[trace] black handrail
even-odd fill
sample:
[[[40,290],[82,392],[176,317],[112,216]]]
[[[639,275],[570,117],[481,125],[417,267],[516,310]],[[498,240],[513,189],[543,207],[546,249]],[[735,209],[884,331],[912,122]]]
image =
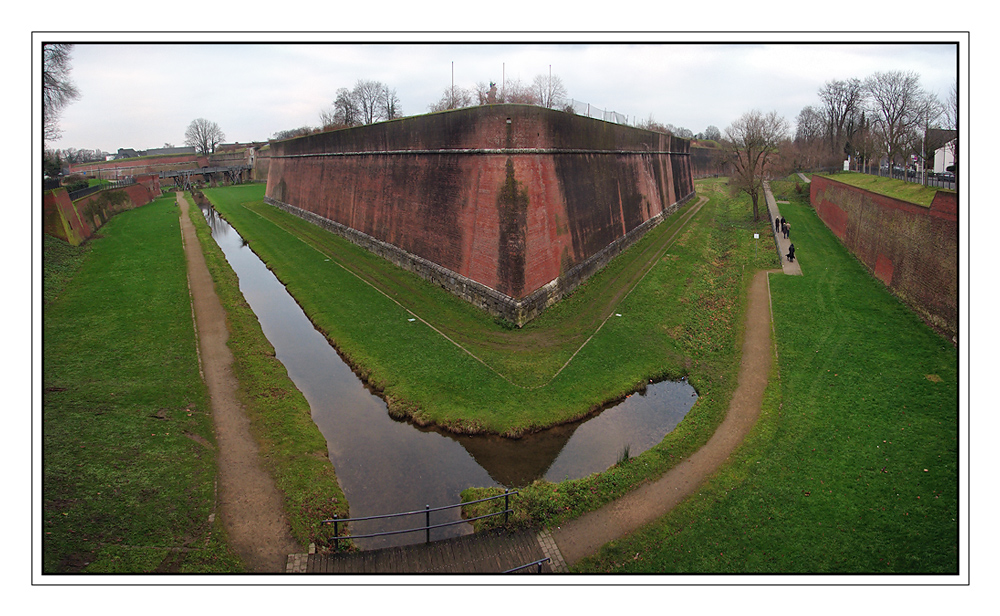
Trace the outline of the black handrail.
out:
[[[425,522],[424,526],[408,529],[359,535],[350,535],[344,538],[359,539],[421,531],[426,531],[425,543],[430,543],[430,530],[474,521],[502,514],[505,515],[505,525],[509,519],[509,513],[513,512],[509,505],[509,497],[518,494],[517,490],[512,492],[508,489],[503,494],[472,501],[432,508],[428,505],[422,510],[362,517],[341,519],[335,515],[332,519],[321,520],[322,524],[334,523],[334,550],[339,549],[339,524],[346,523],[400,517],[425,513]],[[500,498],[505,498],[504,509],[500,511],[472,518],[432,525],[430,523],[430,513],[480,503]]]
[[[74,201],[94,193],[106,190],[111,190],[123,188],[136,183],[135,178],[126,178],[107,184],[100,184],[69,193],[70,200]]]
[[[541,570],[542,565],[546,562],[550,562],[550,557],[546,557],[535,561],[510,569],[503,571],[503,573],[510,573],[518,571],[533,566],[537,566],[537,572],[541,574],[542,568]]]

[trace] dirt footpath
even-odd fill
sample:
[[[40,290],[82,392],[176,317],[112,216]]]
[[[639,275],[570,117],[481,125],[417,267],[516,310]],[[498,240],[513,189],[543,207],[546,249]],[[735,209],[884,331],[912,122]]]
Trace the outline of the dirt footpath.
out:
[[[771,364],[771,320],[767,272],[758,272],[750,285],[746,321],[746,331],[737,385],[725,419],[705,446],[654,482],[644,484],[613,503],[550,530],[553,538],[567,565],[571,566],[586,556],[596,554],[600,547],[632,532],[662,516],[697,489],[706,478],[717,470],[746,436],[758,417]]]
[[[181,212],[181,228],[199,342],[200,359],[209,392],[217,442],[218,488],[218,510],[231,547],[238,553],[251,572],[284,573],[287,555],[303,551],[290,534],[289,525],[284,513],[282,498],[269,474],[263,469],[258,456],[258,447],[250,432],[249,423],[237,398],[237,382],[231,370],[232,356],[227,344],[226,314],[217,296],[193,225],[188,216],[189,203],[179,192],[177,197]]]

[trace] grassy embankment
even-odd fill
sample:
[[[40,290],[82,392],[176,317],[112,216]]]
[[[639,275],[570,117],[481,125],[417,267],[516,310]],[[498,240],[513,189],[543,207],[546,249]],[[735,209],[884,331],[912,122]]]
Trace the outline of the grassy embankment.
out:
[[[777,265],[776,257],[765,239],[755,252],[753,232],[767,233],[767,221],[753,225],[743,200],[728,197],[724,184],[717,180],[698,183],[700,192],[712,198],[672,243],[681,214],[663,223],[568,298],[521,330],[511,331],[463,301],[329,233],[260,202],[260,187],[249,186],[205,191],[287,287],[313,321],[394,404],[418,409],[419,417],[454,427],[484,427],[500,433],[556,423],[628,392],[651,377],[687,375],[702,396],[682,424],[657,447],[627,463],[588,480],[558,484],[539,483],[522,494],[518,523],[556,520],[601,505],[646,478],[658,475],[705,443],[723,417],[736,379],[748,272]],[[389,296],[495,367],[494,372],[415,318]],[[603,310],[622,315],[612,317],[554,380],[552,375],[601,324]],[[617,297],[634,286],[632,293],[617,304]],[[359,275],[380,288],[386,296],[360,279]]]
[[[840,172],[833,174],[824,174],[834,180],[869,191],[926,207],[930,206],[937,191],[952,192],[945,189],[934,187],[925,187],[918,183],[854,172]]]
[[[172,571],[177,572],[238,571],[241,564],[226,548],[220,524],[208,521],[214,510],[215,455],[207,395],[199,370],[177,209],[171,194],[143,207],[117,215],[89,242],[78,249],[48,237],[44,242],[42,477],[42,570],[47,573]]]
[[[342,518],[349,517],[348,505],[327,454],[327,443],[312,419],[309,403],[288,377],[286,369],[275,356],[274,348],[266,338],[254,313],[239,290],[239,281],[218,245],[211,237],[211,230],[197,207],[191,205],[190,213],[221,303],[226,308],[229,337],[228,345],[233,355],[232,369],[239,383],[238,395],[251,424],[251,429],[260,447],[260,457],[284,497],[286,513],[295,539],[304,544],[330,533],[330,529],[319,525],[320,521],[338,515]],[[240,186],[225,190],[226,195],[240,196]],[[189,204],[194,202],[188,194]]]
[[[678,214],[662,224],[574,294],[520,330],[512,330],[467,303],[328,232],[255,200],[239,206],[241,198],[225,197],[232,188],[205,192],[294,295],[313,321],[369,381],[384,392],[392,412],[420,423],[433,423],[456,431],[487,432],[514,435],[577,418],[604,403],[624,396],[654,377],[679,377],[689,372],[687,355],[679,339],[703,334],[689,329],[680,317],[679,303],[671,289],[661,289],[658,312],[616,304],[618,298],[641,278],[648,264],[667,258],[679,272],[700,258],[675,249],[692,240],[686,230],[675,245],[666,248],[682,217]],[[678,276],[669,281],[673,289],[700,284],[698,280]],[[691,383],[701,391],[710,377],[691,373]],[[598,334],[583,345],[611,312],[624,315],[608,319]],[[698,214],[699,220],[713,215],[707,210]],[[247,197],[257,187],[247,187]]]
[[[956,573],[958,565],[958,509],[957,352],[901,304],[849,254],[810,209],[807,196],[796,196],[793,181],[771,183],[775,193],[793,201],[780,209],[793,226],[803,277],[770,276],[778,360],[757,426],[726,466],[693,497],[657,522],[623,540],[609,545],[576,568],[581,572],[674,573]]]

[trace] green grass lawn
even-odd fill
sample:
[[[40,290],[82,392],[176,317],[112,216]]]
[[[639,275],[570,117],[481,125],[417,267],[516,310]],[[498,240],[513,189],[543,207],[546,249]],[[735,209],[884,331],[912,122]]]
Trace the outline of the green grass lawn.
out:
[[[803,276],[770,275],[777,357],[760,418],[751,435],[717,475],[671,513],[626,539],[611,544],[576,568],[581,572],[676,573],[958,573],[958,382],[956,349],[927,327],[877,281],[850,255],[815,215],[805,198],[794,196],[792,182],[774,188],[791,196],[792,204],[781,205],[781,212],[793,225]]]
[[[43,310],[42,471],[42,571],[46,573],[98,572],[207,571],[237,571],[241,565],[226,549],[220,524],[208,521],[214,510],[215,453],[206,389],[200,377],[177,209],[172,195],[114,217],[85,247],[75,248],[47,238],[43,244],[46,300]]]
[[[434,423],[458,431],[518,434],[576,418],[605,402],[621,397],[652,378],[689,376],[697,389],[706,388],[713,375],[690,370],[689,346],[724,346],[726,338],[711,335],[712,330],[683,316],[693,311],[706,316],[714,306],[692,303],[702,294],[712,291],[720,273],[697,277],[690,274],[712,255],[694,246],[705,238],[693,230],[716,216],[713,205],[698,213],[693,223],[672,242],[667,240],[679,227],[679,215],[667,220],[569,297],[520,330],[510,330],[470,304],[332,234],[263,203],[261,185],[207,190],[206,194],[289,289],[311,319],[388,399],[391,411],[420,423]],[[655,284],[652,272],[641,284],[650,290],[615,304],[610,299],[640,280],[650,254],[663,253],[652,262],[673,273]],[[736,254],[740,269],[753,260],[752,242],[746,241]],[[580,347],[599,327],[607,313],[598,308],[616,313],[584,347]]]
[[[937,192],[944,189],[933,187],[925,187],[919,183],[870,175],[856,172],[839,172],[834,174],[825,174],[831,179],[873,192],[925,207],[929,207]]]
[[[699,194],[711,199],[672,243],[666,241],[679,225],[668,219],[570,297],[521,330],[509,330],[469,304],[333,235],[262,203],[260,185],[207,190],[206,194],[285,284],[316,325],[397,404],[418,408],[420,417],[451,426],[489,426],[499,433],[523,426],[548,425],[627,392],[652,377],[687,375],[701,396],[684,422],[657,447],[621,466],[582,481],[553,484],[543,482],[522,491],[521,508],[516,524],[546,522],[577,514],[611,500],[644,479],[657,476],[705,443],[721,420],[735,384],[745,307],[745,288],[754,270],[777,266],[777,258],[766,241],[754,247],[753,232],[767,236],[767,222],[752,223],[745,199],[730,197],[723,180],[699,182]],[[425,325],[409,321],[408,308],[476,353],[498,360],[510,346],[518,352],[515,360],[495,364],[513,379],[565,363],[568,353],[560,344],[536,345],[526,353],[524,341],[557,340],[569,330],[589,337],[601,324],[589,309],[619,292],[623,285],[634,290],[613,308],[613,316],[554,381],[530,388],[507,381]],[[658,246],[668,246],[637,285],[644,253]],[[579,325],[580,312],[589,317],[590,330]]]
[[[332,527],[319,525],[321,521],[337,515],[342,518],[349,517],[348,503],[337,481],[334,468],[328,457],[326,441],[313,421],[309,404],[288,376],[286,368],[275,356],[274,348],[265,336],[255,315],[240,291],[238,278],[229,265],[198,208],[192,205],[190,211],[217,294],[227,313],[227,326],[230,333],[228,345],[233,355],[232,369],[239,383],[238,395],[251,424],[251,429],[260,447],[260,457],[284,497],[285,509],[294,537],[303,545],[332,534]]]

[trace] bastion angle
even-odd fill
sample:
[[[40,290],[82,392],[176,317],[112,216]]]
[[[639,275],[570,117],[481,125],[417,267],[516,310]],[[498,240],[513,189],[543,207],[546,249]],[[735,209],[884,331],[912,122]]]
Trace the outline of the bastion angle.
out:
[[[272,143],[265,201],[323,227],[439,285],[492,314],[520,326],[557,302],[694,195],[689,140],[536,106],[501,104],[466,108],[321,133]]]

